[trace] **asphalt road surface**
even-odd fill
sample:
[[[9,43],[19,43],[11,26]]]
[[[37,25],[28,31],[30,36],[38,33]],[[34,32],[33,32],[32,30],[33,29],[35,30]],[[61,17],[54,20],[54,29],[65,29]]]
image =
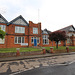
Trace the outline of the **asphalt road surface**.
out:
[[[14,75],[75,75],[75,63],[73,63],[69,65],[62,65],[56,66],[42,67],[35,69],[24,72],[22,72]]]
[[[42,58],[28,59],[20,60],[16,61],[18,60],[12,61],[0,62],[0,75],[75,75],[75,54],[73,55],[68,55],[60,56],[56,56],[50,57]]]
[[[20,72],[22,71],[14,73],[10,74],[9,74],[9,70],[8,72],[4,74],[5,73],[0,74],[0,75],[75,75],[75,63],[71,63],[73,64],[66,64],[53,66],[40,67],[35,69],[33,69],[26,71]]]

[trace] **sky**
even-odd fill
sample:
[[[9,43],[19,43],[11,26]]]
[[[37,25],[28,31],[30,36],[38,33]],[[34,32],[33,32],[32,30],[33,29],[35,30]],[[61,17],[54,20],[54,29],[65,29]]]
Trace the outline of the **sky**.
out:
[[[8,21],[9,22],[20,15],[22,15],[25,19],[27,22],[32,21],[35,23],[41,22],[42,30],[46,28],[47,29],[51,31],[53,31],[63,28],[67,26],[72,25],[75,27],[75,0],[0,0],[0,14],[2,14]]]

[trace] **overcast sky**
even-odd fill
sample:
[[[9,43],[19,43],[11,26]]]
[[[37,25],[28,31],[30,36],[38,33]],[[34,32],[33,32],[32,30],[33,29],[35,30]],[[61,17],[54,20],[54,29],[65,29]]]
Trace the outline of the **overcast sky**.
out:
[[[0,13],[9,21],[10,21],[20,15],[22,15],[25,19],[27,22],[32,21],[35,23],[41,22],[42,28],[43,29],[47,28],[48,30],[53,31],[57,30],[70,25],[74,25],[75,28],[75,0],[0,0]],[[38,19],[39,17],[39,21]]]

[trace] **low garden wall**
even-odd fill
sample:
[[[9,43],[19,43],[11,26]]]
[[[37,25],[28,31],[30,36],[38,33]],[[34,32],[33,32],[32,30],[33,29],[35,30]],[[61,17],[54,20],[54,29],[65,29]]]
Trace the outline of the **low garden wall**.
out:
[[[24,52],[20,52],[20,56],[26,56],[33,55],[37,55],[46,54],[47,52],[47,51],[42,51],[44,50],[40,51],[36,51]],[[8,53],[0,53],[0,58],[5,57],[16,57],[17,55],[17,53],[15,52],[12,52]],[[53,50],[53,54],[56,53],[67,53],[67,52],[66,48],[65,50]],[[69,52],[75,52],[75,49],[69,49]],[[51,53],[51,50],[48,50],[48,53],[52,54]]]
[[[67,53],[67,52],[66,48],[65,50],[54,50],[54,53]],[[69,52],[75,52],[75,49],[69,49]]]
[[[40,55],[44,53],[41,51],[32,51],[30,52],[20,52],[20,56],[24,56],[35,55]],[[13,52],[9,53],[0,53],[0,58],[5,57],[12,57],[17,56],[16,53],[17,52]]]

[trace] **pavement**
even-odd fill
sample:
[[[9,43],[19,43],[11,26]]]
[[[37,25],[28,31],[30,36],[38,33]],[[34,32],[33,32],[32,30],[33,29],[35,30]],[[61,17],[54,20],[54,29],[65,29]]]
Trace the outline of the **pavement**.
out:
[[[12,61],[17,60],[29,59],[40,58],[49,57],[56,56],[69,55],[75,54],[75,52],[70,52],[68,53],[62,53],[50,54],[48,53],[40,55],[36,55],[24,56],[20,56],[12,57],[8,57],[0,58],[0,62]]]
[[[44,68],[54,66],[61,66],[59,65],[64,66],[65,65],[66,66],[75,62],[75,53],[69,53],[65,54],[60,54],[55,56],[53,55],[55,54],[51,54],[54,56],[50,56],[51,55],[50,53],[48,57],[48,54],[45,54],[43,58],[43,55],[42,58],[39,54],[37,57],[37,54],[35,58],[34,59],[32,55],[32,58],[29,58],[30,56],[27,58],[27,56],[25,60],[25,58],[21,60],[16,60],[12,61],[14,60],[8,61],[0,62],[0,75],[43,75],[43,74],[45,71],[46,70],[41,70],[42,74],[40,72],[41,71],[34,71],[35,70],[39,68],[41,68],[46,67]],[[24,71],[24,73],[28,71],[28,72],[31,71],[32,69],[33,71],[33,73],[27,74],[22,74]],[[56,74],[58,75],[62,75],[62,74]],[[57,69],[61,70],[59,68],[59,67]],[[39,72],[40,73],[40,74],[36,73]],[[50,70],[51,69],[47,70],[50,71]],[[66,75],[64,73],[63,75]],[[49,75],[48,73],[47,75]]]

